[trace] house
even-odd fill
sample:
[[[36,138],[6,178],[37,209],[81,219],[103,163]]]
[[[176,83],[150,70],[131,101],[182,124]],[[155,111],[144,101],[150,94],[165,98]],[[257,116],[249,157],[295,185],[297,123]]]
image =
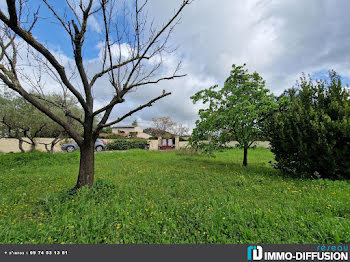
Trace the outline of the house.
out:
[[[114,126],[116,127],[112,127],[112,133],[121,135],[122,136],[128,136],[128,135],[137,137],[147,139],[151,137],[151,135],[144,133],[142,128],[138,126]]]

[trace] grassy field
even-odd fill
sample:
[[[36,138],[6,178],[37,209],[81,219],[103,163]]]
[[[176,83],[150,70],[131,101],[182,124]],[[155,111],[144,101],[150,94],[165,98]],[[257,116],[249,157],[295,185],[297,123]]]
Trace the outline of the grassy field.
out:
[[[16,244],[21,243],[350,243],[350,181],[310,180],[294,179],[283,176],[267,163],[274,158],[268,149],[258,148],[248,154],[249,167],[241,167],[242,151],[236,149],[220,153],[214,159],[181,155],[175,152],[151,152],[139,150],[124,152],[103,152],[96,154],[96,185],[90,189],[85,188],[72,195],[68,195],[68,190],[74,186],[78,171],[79,153],[60,153],[53,155],[42,153],[0,155],[0,243]]]

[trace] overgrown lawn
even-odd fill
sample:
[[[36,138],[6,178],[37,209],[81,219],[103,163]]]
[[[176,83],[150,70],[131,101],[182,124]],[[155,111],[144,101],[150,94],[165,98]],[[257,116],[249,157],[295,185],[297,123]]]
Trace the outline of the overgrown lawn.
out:
[[[0,155],[0,243],[14,244],[23,243],[276,243],[350,243],[350,181],[312,180],[294,179],[284,176],[272,168],[268,162],[274,159],[272,153],[268,149],[258,148],[248,152],[248,167],[241,166],[243,152],[237,149],[219,153],[215,159],[205,157],[181,155],[175,152],[152,152],[140,150],[133,150],[125,152],[102,152],[96,154],[96,183],[92,189],[85,188],[74,194],[69,194],[69,189],[75,185],[79,163],[79,152],[51,154],[37,152]]]

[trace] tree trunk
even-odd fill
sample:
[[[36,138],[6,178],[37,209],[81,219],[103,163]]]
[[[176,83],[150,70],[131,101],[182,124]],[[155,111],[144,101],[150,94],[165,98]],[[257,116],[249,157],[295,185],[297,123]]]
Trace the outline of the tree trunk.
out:
[[[53,154],[53,149],[54,145],[50,144],[52,145],[46,144],[44,144],[46,152],[50,154]]]
[[[31,145],[30,143],[31,149],[30,147],[30,152],[34,152],[36,148],[36,143],[32,141]]]
[[[34,152],[36,148],[36,144],[34,140],[35,139],[30,136],[25,132],[25,137],[29,139],[30,141],[31,142],[27,142],[30,146],[30,151],[28,152]]]
[[[51,140],[50,149],[47,148],[47,150],[49,154],[53,154],[55,145],[59,143],[61,140],[59,137],[56,137],[52,142]]]
[[[247,149],[245,146],[244,151],[243,166],[247,166],[247,159],[248,147]]]
[[[50,149],[48,151],[49,154],[53,154],[54,150],[54,148],[55,144],[51,144]]]
[[[23,147],[23,140],[22,139],[18,139],[19,143],[19,148],[22,153],[25,153],[25,151]]]
[[[58,137],[56,137],[50,144],[42,143],[39,144],[43,144],[45,147],[45,151],[46,149],[47,153],[52,154],[54,153],[54,148],[62,139]]]
[[[50,149],[48,148],[48,144],[44,144],[45,148],[45,150],[48,152],[46,153],[50,153]]]
[[[90,188],[93,184],[94,180],[94,141],[85,141],[83,145],[80,148],[80,163],[79,174],[76,186],[75,185],[74,189],[78,189],[82,187],[88,185]]]

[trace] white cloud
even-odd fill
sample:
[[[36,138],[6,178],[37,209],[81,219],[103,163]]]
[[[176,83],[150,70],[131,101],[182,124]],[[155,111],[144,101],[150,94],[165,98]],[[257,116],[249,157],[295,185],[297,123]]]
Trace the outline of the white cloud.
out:
[[[171,91],[172,95],[154,104],[154,106],[137,113],[122,124],[130,124],[135,117],[141,124],[148,125],[153,117],[168,116],[191,127],[197,117],[198,105],[193,105],[189,97],[198,91],[215,84],[222,84],[229,74],[232,64],[241,64],[246,63],[249,71],[256,71],[261,74],[266,81],[268,87],[277,95],[293,85],[302,72],[311,73],[323,70],[333,69],[345,76],[350,77],[350,28],[348,24],[347,13],[350,8],[350,1],[346,0],[335,1],[331,0],[286,1],[272,0],[222,0],[218,1],[206,0],[195,0],[190,6],[186,7],[182,15],[182,19],[171,39],[173,46],[179,45],[177,52],[163,57],[164,63],[162,74],[171,75],[178,61],[183,60],[182,72],[187,73],[187,77],[170,81],[165,81],[155,85],[141,87],[126,96],[126,103],[117,106],[113,112],[114,118],[159,95],[163,89]],[[183,0],[170,1],[158,0],[150,0],[147,12],[150,18],[155,18],[155,25],[160,25],[166,21]],[[107,76],[98,81],[94,90],[96,107],[102,106],[111,96],[114,90],[110,87]],[[86,62],[87,67],[90,74],[96,73],[101,65],[95,59]],[[90,26],[97,32],[101,32],[98,19],[91,19]],[[130,47],[125,44],[122,48],[122,57],[128,57]],[[6,1],[0,0],[0,8]]]
[[[93,15],[89,17],[88,23],[88,27],[92,29],[96,32],[98,33],[102,33],[102,28],[101,26],[95,17]]]

